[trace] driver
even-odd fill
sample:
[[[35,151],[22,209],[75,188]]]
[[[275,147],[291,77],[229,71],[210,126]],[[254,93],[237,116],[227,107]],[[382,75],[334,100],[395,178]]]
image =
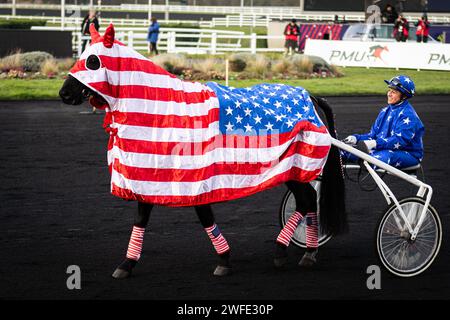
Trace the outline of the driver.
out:
[[[424,132],[424,127],[419,117],[408,100],[415,94],[415,86],[413,81],[408,76],[400,75],[388,80],[384,80],[388,85],[387,99],[388,105],[382,109],[368,134],[353,134],[344,139],[344,142],[351,145],[355,145],[360,141],[364,141],[372,156],[386,163],[399,169],[407,168],[419,164],[423,158],[423,144],[422,140]],[[352,154],[342,150],[343,161],[348,162],[357,162],[358,158]]]

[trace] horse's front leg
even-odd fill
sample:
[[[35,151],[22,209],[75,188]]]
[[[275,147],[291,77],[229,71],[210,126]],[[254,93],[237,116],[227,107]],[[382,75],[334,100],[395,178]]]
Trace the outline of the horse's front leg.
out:
[[[219,257],[219,261],[217,266],[213,274],[217,276],[223,276],[231,274],[231,265],[229,260],[230,256],[230,248],[226,240],[218,227],[215,222],[214,216],[210,205],[204,205],[202,206],[196,206],[195,209],[199,219],[202,225],[210,239]]]
[[[132,271],[140,257],[142,249],[145,230],[149,220],[150,215],[153,205],[139,202],[138,207],[137,213],[135,217],[132,232],[127,251],[126,258],[116,269],[111,276],[118,279],[130,277]]]

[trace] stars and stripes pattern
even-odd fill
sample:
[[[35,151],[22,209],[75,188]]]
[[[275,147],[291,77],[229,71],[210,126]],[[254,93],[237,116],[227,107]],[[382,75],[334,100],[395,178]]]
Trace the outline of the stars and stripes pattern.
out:
[[[290,132],[298,122],[305,120],[317,127],[324,126],[315,112],[314,106],[308,92],[304,89],[300,87],[294,87],[282,84],[261,84],[246,88],[240,88],[226,87],[213,82],[207,84],[216,93],[220,106],[220,129],[223,134],[257,135],[275,133],[273,132],[282,133]]]
[[[135,51],[117,42],[107,49],[101,41],[94,43],[84,52],[71,71],[71,75],[101,95],[109,104],[105,125],[111,134],[108,149],[108,162],[111,172],[111,194],[125,199],[170,206],[192,206],[229,200],[244,197],[277,185],[288,180],[296,180],[305,183],[315,179],[321,172],[328,156],[331,140],[327,130],[318,117],[308,93],[302,88],[283,85],[262,85],[241,89],[228,88],[212,83],[206,85],[180,80]],[[93,53],[100,58],[102,67],[97,70],[88,70],[85,64],[86,58]]]
[[[307,248],[318,248],[318,220],[317,213],[315,212],[311,212],[306,215],[306,242]]]
[[[133,260],[138,261],[140,257],[142,249],[143,244],[143,240],[145,232],[145,228],[142,228],[137,226],[133,226],[133,228],[131,236],[129,243],[126,257]]]
[[[287,247],[288,246],[289,246],[291,240],[299,223],[303,218],[302,214],[296,211],[291,216],[288,220],[286,224],[281,231],[277,238],[276,242],[282,244]]]
[[[225,238],[216,224],[214,224],[210,227],[205,228],[205,230],[211,241],[218,255],[224,254],[230,250],[228,243]]]

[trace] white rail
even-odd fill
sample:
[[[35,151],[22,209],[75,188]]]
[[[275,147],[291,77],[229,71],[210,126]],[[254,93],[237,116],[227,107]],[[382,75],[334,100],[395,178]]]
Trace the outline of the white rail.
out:
[[[207,29],[171,28],[161,28],[158,44],[159,49],[170,53],[213,54],[218,54],[228,52],[248,52],[252,53],[263,52],[283,52],[285,48],[258,48],[257,43],[258,40],[278,39],[283,39],[283,35],[277,36],[258,35],[254,33],[247,35],[243,32],[235,31]],[[147,51],[148,47],[147,38],[147,27],[115,27],[117,39],[136,50],[141,51]],[[78,27],[73,26],[63,29],[67,31],[72,31],[72,47],[78,57],[81,53],[81,46],[82,40],[90,39],[87,37],[83,37]],[[33,26],[31,30],[62,30],[58,27],[43,27]],[[246,40],[246,45],[243,44],[243,40]]]
[[[365,12],[346,12],[342,11],[325,14],[322,12],[307,12],[303,11],[298,7],[272,7],[208,6],[156,5],[151,5],[151,12],[180,13],[196,13],[226,15],[238,15],[251,17],[253,20],[257,20],[261,16],[270,20],[277,19],[285,20],[286,19],[297,18],[298,20],[313,21],[333,21],[336,14],[342,20],[345,16],[345,21],[354,22],[361,22],[365,20]],[[101,5],[98,10],[121,12],[125,11],[146,12],[150,11],[148,5],[123,4],[116,6]],[[37,4],[17,3],[15,9],[56,10],[60,11],[60,4]],[[430,22],[435,23],[450,23],[450,15],[447,13],[429,13],[428,17]],[[65,5],[66,10],[79,10],[88,11],[89,5],[70,5]],[[404,12],[405,16],[409,21],[414,21],[421,16],[421,13]],[[0,4],[0,8],[12,10],[13,6],[10,2],[5,4]]]

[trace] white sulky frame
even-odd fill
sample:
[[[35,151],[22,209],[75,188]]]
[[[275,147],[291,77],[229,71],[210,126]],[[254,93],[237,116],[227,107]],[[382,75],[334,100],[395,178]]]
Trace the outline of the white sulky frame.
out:
[[[344,150],[364,160],[363,163],[379,188],[386,200],[388,205],[394,202],[403,220],[408,231],[411,236],[410,240],[415,240],[425,218],[431,199],[433,192],[432,187],[398,169],[395,168],[361,151],[336,139],[332,138],[332,144],[340,149]],[[378,167],[384,170],[390,174],[402,179],[418,187],[419,189],[416,195],[421,198],[425,198],[425,204],[423,208],[418,222],[415,228],[413,229],[393,192],[389,188],[376,172],[369,164],[369,163]],[[404,228],[399,218],[395,216],[396,223],[399,229],[404,231]]]

